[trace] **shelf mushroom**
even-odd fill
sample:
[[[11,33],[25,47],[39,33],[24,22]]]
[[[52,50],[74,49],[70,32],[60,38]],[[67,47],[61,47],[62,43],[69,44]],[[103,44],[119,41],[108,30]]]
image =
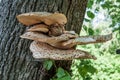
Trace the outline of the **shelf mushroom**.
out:
[[[104,35],[90,36],[78,36],[70,34],[63,34],[59,36],[55,37],[50,37],[44,34],[36,32],[28,32],[24,33],[22,36],[21,34],[21,38],[24,38],[32,40],[41,42],[46,43],[56,48],[63,49],[70,49],[77,45],[89,44],[94,43],[100,43],[105,42],[111,39],[112,38],[112,34]]]
[[[80,59],[94,59],[95,61],[96,57],[92,55],[85,51],[72,49],[67,50],[63,50],[55,48],[45,43],[44,43],[33,41],[30,46],[30,49],[33,53],[33,57],[37,59],[41,59],[40,58],[44,59],[48,59],[61,60],[65,60]]]
[[[48,32],[50,36],[57,36],[63,34],[64,30],[65,32],[64,26],[67,22],[67,19],[65,15],[61,13],[55,13],[41,12],[29,12],[31,13],[26,13],[18,15],[17,17],[18,21],[27,26],[33,26],[33,28],[30,28],[29,31],[35,31]]]
[[[75,46],[79,44],[80,45],[88,44],[93,43],[98,43],[105,42],[112,39],[112,34],[105,35],[87,36],[79,36],[73,31],[67,31],[64,29],[64,25],[67,23],[67,19],[65,15],[60,13],[56,13],[40,12],[33,12],[29,13],[25,13],[17,16],[18,21],[27,26],[33,26],[27,30],[24,34],[19,37],[28,39],[33,40],[35,40],[31,43],[30,48],[31,52],[32,51],[34,59],[35,58],[44,58],[58,60],[64,60],[81,59],[96,59],[96,57],[92,55],[85,51],[79,50],[75,50]]]

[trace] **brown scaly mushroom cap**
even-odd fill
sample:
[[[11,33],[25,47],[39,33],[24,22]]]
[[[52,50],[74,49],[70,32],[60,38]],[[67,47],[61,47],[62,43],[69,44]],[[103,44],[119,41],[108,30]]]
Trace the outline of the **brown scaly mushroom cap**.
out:
[[[102,43],[108,41],[112,39],[112,34],[109,34],[105,35],[101,35],[87,36],[81,36],[74,38],[76,39],[71,39],[65,42],[63,42],[64,47],[65,46],[76,45],[82,45],[96,43]]]
[[[40,32],[47,33],[49,31],[48,27],[50,27],[44,24],[37,24],[39,25],[35,25],[27,30],[27,31],[34,32]]]
[[[70,49],[74,47],[74,46],[79,44],[80,45],[87,44],[96,43],[100,43],[105,42],[112,39],[112,34],[105,35],[93,36],[78,36],[70,34],[63,34],[59,36],[55,37],[50,37],[44,34],[35,32],[28,32],[24,33],[21,37],[22,38],[24,38],[37,41],[47,43],[50,45],[60,49]]]
[[[58,24],[63,25],[67,23],[67,19],[65,15],[61,13],[55,13],[41,12],[29,12],[31,13],[26,13],[18,15],[17,17],[18,21],[25,25],[29,26],[32,25],[40,23],[45,23],[47,25],[54,25]]]
[[[74,45],[65,46],[62,44],[63,42],[74,38],[78,36],[70,34],[63,34],[59,36],[55,37],[50,37],[44,34],[36,32],[28,32],[24,33],[22,36],[21,34],[21,38],[24,38],[36,41],[47,43],[50,45],[60,49],[69,49],[73,47]]]
[[[34,58],[41,59],[41,58],[46,59],[47,58],[48,59],[61,60],[65,60],[80,59],[94,59],[95,61],[96,57],[92,55],[85,51],[79,50],[73,50],[75,49],[67,50],[61,50],[53,47],[45,43],[37,42],[33,41],[35,42],[32,42],[30,46],[30,50],[32,51],[33,55]]]

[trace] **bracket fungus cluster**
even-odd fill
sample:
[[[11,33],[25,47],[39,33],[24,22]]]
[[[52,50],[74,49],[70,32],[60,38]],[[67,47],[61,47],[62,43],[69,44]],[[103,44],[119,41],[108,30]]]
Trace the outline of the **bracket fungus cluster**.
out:
[[[63,60],[81,59],[96,59],[96,57],[92,55],[85,51],[80,50],[76,50],[75,47],[75,46],[79,44],[80,45],[86,44],[95,43],[105,42],[111,39],[112,38],[112,34],[105,35],[89,36],[79,36],[73,31],[66,31],[64,27],[64,26],[67,22],[67,19],[65,15],[61,13],[57,13],[41,12],[29,12],[31,13],[26,13],[18,15],[17,17],[18,21],[25,25],[25,26],[29,26],[29,28],[24,34],[19,37],[28,39],[33,40],[35,40],[31,43],[30,48],[31,52],[32,50],[33,56],[34,58],[41,59],[39,58],[46,59]]]

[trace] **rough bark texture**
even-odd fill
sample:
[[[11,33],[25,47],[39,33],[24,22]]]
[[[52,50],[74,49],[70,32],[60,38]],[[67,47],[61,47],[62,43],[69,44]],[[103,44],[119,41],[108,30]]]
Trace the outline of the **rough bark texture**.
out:
[[[43,61],[37,61],[34,59],[33,59],[30,51],[29,48],[31,41],[23,39],[22,40],[19,36],[24,33],[27,28],[28,27],[25,27],[16,20],[16,16],[19,14],[29,12],[41,11],[56,12],[60,12],[64,13],[67,17],[68,21],[68,25],[67,23],[66,28],[68,30],[75,30],[78,34],[81,29],[81,26],[83,21],[87,0],[2,0],[1,2],[0,3],[0,80],[47,80],[54,75],[54,68],[47,72],[43,67],[42,64]],[[65,61],[56,61],[56,65],[61,66],[64,68],[69,70],[71,62]]]

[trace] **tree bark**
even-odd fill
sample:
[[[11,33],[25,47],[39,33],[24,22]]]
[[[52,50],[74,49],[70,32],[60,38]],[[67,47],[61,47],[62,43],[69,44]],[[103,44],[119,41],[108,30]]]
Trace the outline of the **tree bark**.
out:
[[[27,28],[28,27],[26,27],[18,22],[16,18],[17,15],[22,13],[33,12],[41,12],[45,11],[50,12],[60,12],[66,15],[68,20],[66,27],[67,30],[73,30],[77,32],[78,33],[80,32],[84,17],[86,7],[87,3],[87,0],[2,0],[0,3],[0,80],[49,80],[54,74],[55,70],[54,66],[50,71],[46,71],[43,67],[42,64],[43,60],[41,61],[35,61],[37,60],[33,59],[32,54],[29,49],[29,48],[31,41],[23,39],[22,40],[19,36],[24,33]],[[65,69],[70,70],[71,61],[56,61],[56,65],[63,67]]]

